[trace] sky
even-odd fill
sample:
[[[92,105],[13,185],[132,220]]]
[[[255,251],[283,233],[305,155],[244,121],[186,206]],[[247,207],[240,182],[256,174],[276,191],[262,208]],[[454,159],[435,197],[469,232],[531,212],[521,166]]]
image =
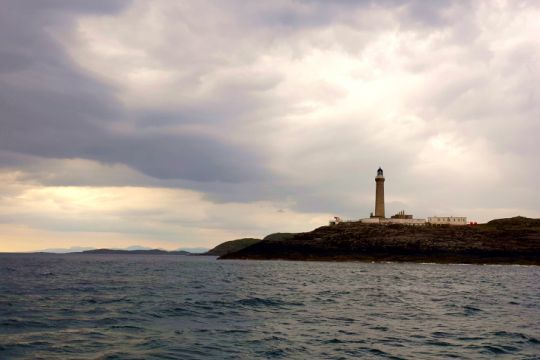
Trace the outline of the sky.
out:
[[[224,241],[245,237],[261,237],[274,232],[301,232],[325,225],[333,215],[356,220],[374,211],[375,174],[379,165],[384,169],[387,216],[404,209],[418,218],[455,215],[482,222],[495,218],[517,216],[540,217],[540,92],[540,5],[537,1],[355,0],[187,1],[167,0],[0,0],[0,251],[27,251],[63,247],[125,247],[133,245],[167,249],[214,246]]]

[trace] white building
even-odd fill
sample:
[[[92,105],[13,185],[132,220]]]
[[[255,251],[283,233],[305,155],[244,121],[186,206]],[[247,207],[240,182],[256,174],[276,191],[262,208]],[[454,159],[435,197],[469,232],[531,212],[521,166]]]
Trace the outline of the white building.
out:
[[[381,219],[381,224],[398,224],[416,226],[422,226],[426,224],[426,220],[425,219],[405,218],[392,218],[388,219]]]
[[[465,217],[457,217],[451,216],[443,217],[436,216],[432,217],[428,217],[428,223],[435,225],[467,225],[467,218]]]
[[[404,219],[400,218],[377,218],[368,218],[360,219],[360,222],[370,224],[382,224],[380,225],[398,224],[416,226],[421,226],[426,224],[426,219],[420,219],[408,218]]]

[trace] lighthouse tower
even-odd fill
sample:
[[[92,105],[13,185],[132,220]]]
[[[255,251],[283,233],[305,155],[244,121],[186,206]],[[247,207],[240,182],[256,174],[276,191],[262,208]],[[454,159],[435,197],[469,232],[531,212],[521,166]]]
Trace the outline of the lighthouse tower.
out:
[[[385,179],[383,175],[383,171],[380,167],[377,171],[377,176],[375,177],[376,187],[375,211],[374,217],[381,218],[385,218],[384,192],[384,185]]]

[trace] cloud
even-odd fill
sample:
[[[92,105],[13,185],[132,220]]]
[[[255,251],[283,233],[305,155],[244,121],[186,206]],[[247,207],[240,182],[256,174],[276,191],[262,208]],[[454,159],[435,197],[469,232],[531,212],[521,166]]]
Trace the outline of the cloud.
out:
[[[453,214],[480,220],[517,214],[539,216],[538,178],[540,169],[536,164],[540,151],[536,139],[540,129],[540,103],[535,85],[540,79],[539,7],[535,2],[375,1],[281,1],[244,3],[235,0],[186,2],[156,1],[39,2],[9,1],[0,15],[0,127],[0,168],[11,177],[10,194],[34,187],[41,190],[69,187],[117,189],[121,193],[123,187],[197,193],[192,203],[207,202],[232,215],[217,223],[212,231],[250,230],[249,222],[234,221],[264,204],[275,213],[280,209],[318,219],[320,214],[334,214],[352,218],[367,216],[373,207],[373,178],[376,168],[382,165],[387,175],[387,214],[404,208],[418,216]],[[94,212],[88,225],[75,222],[72,228],[89,229],[107,215],[102,210]],[[159,210],[166,212],[178,204],[164,203]],[[209,220],[205,218],[196,222],[202,229]],[[136,224],[145,216],[129,218]],[[128,222],[117,232],[127,232]],[[38,226],[34,217],[27,222]],[[147,201],[163,201],[158,196]]]
[[[330,214],[302,214],[289,209],[287,203],[282,203],[280,207],[273,203],[262,201],[251,203],[230,202],[226,203],[214,203],[204,198],[203,194],[194,191],[174,188],[121,186],[117,187],[59,186],[43,186],[25,183],[17,173],[4,172],[0,174],[0,179],[5,186],[0,194],[0,226],[6,228],[12,227],[24,237],[34,232],[41,232],[43,237],[32,241],[35,249],[46,247],[49,241],[55,242],[54,234],[61,234],[61,239],[66,237],[65,233],[82,234],[96,238],[101,234],[108,236],[115,236],[125,244],[131,239],[139,244],[174,249],[180,246],[205,246],[210,247],[217,243],[236,238],[251,236],[263,237],[278,227],[291,231],[306,231],[326,220]],[[10,245],[17,239],[9,237]],[[0,250],[6,251],[5,242]],[[25,230],[27,224],[33,225]],[[86,247],[92,243],[85,243]]]

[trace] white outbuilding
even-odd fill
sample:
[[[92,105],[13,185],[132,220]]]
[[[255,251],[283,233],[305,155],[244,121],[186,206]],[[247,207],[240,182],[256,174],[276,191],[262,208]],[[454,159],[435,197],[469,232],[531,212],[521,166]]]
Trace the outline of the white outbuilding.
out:
[[[428,217],[428,222],[429,224],[438,225],[467,225],[467,219],[466,217],[444,216],[443,217],[439,216],[434,216],[432,217]]]

